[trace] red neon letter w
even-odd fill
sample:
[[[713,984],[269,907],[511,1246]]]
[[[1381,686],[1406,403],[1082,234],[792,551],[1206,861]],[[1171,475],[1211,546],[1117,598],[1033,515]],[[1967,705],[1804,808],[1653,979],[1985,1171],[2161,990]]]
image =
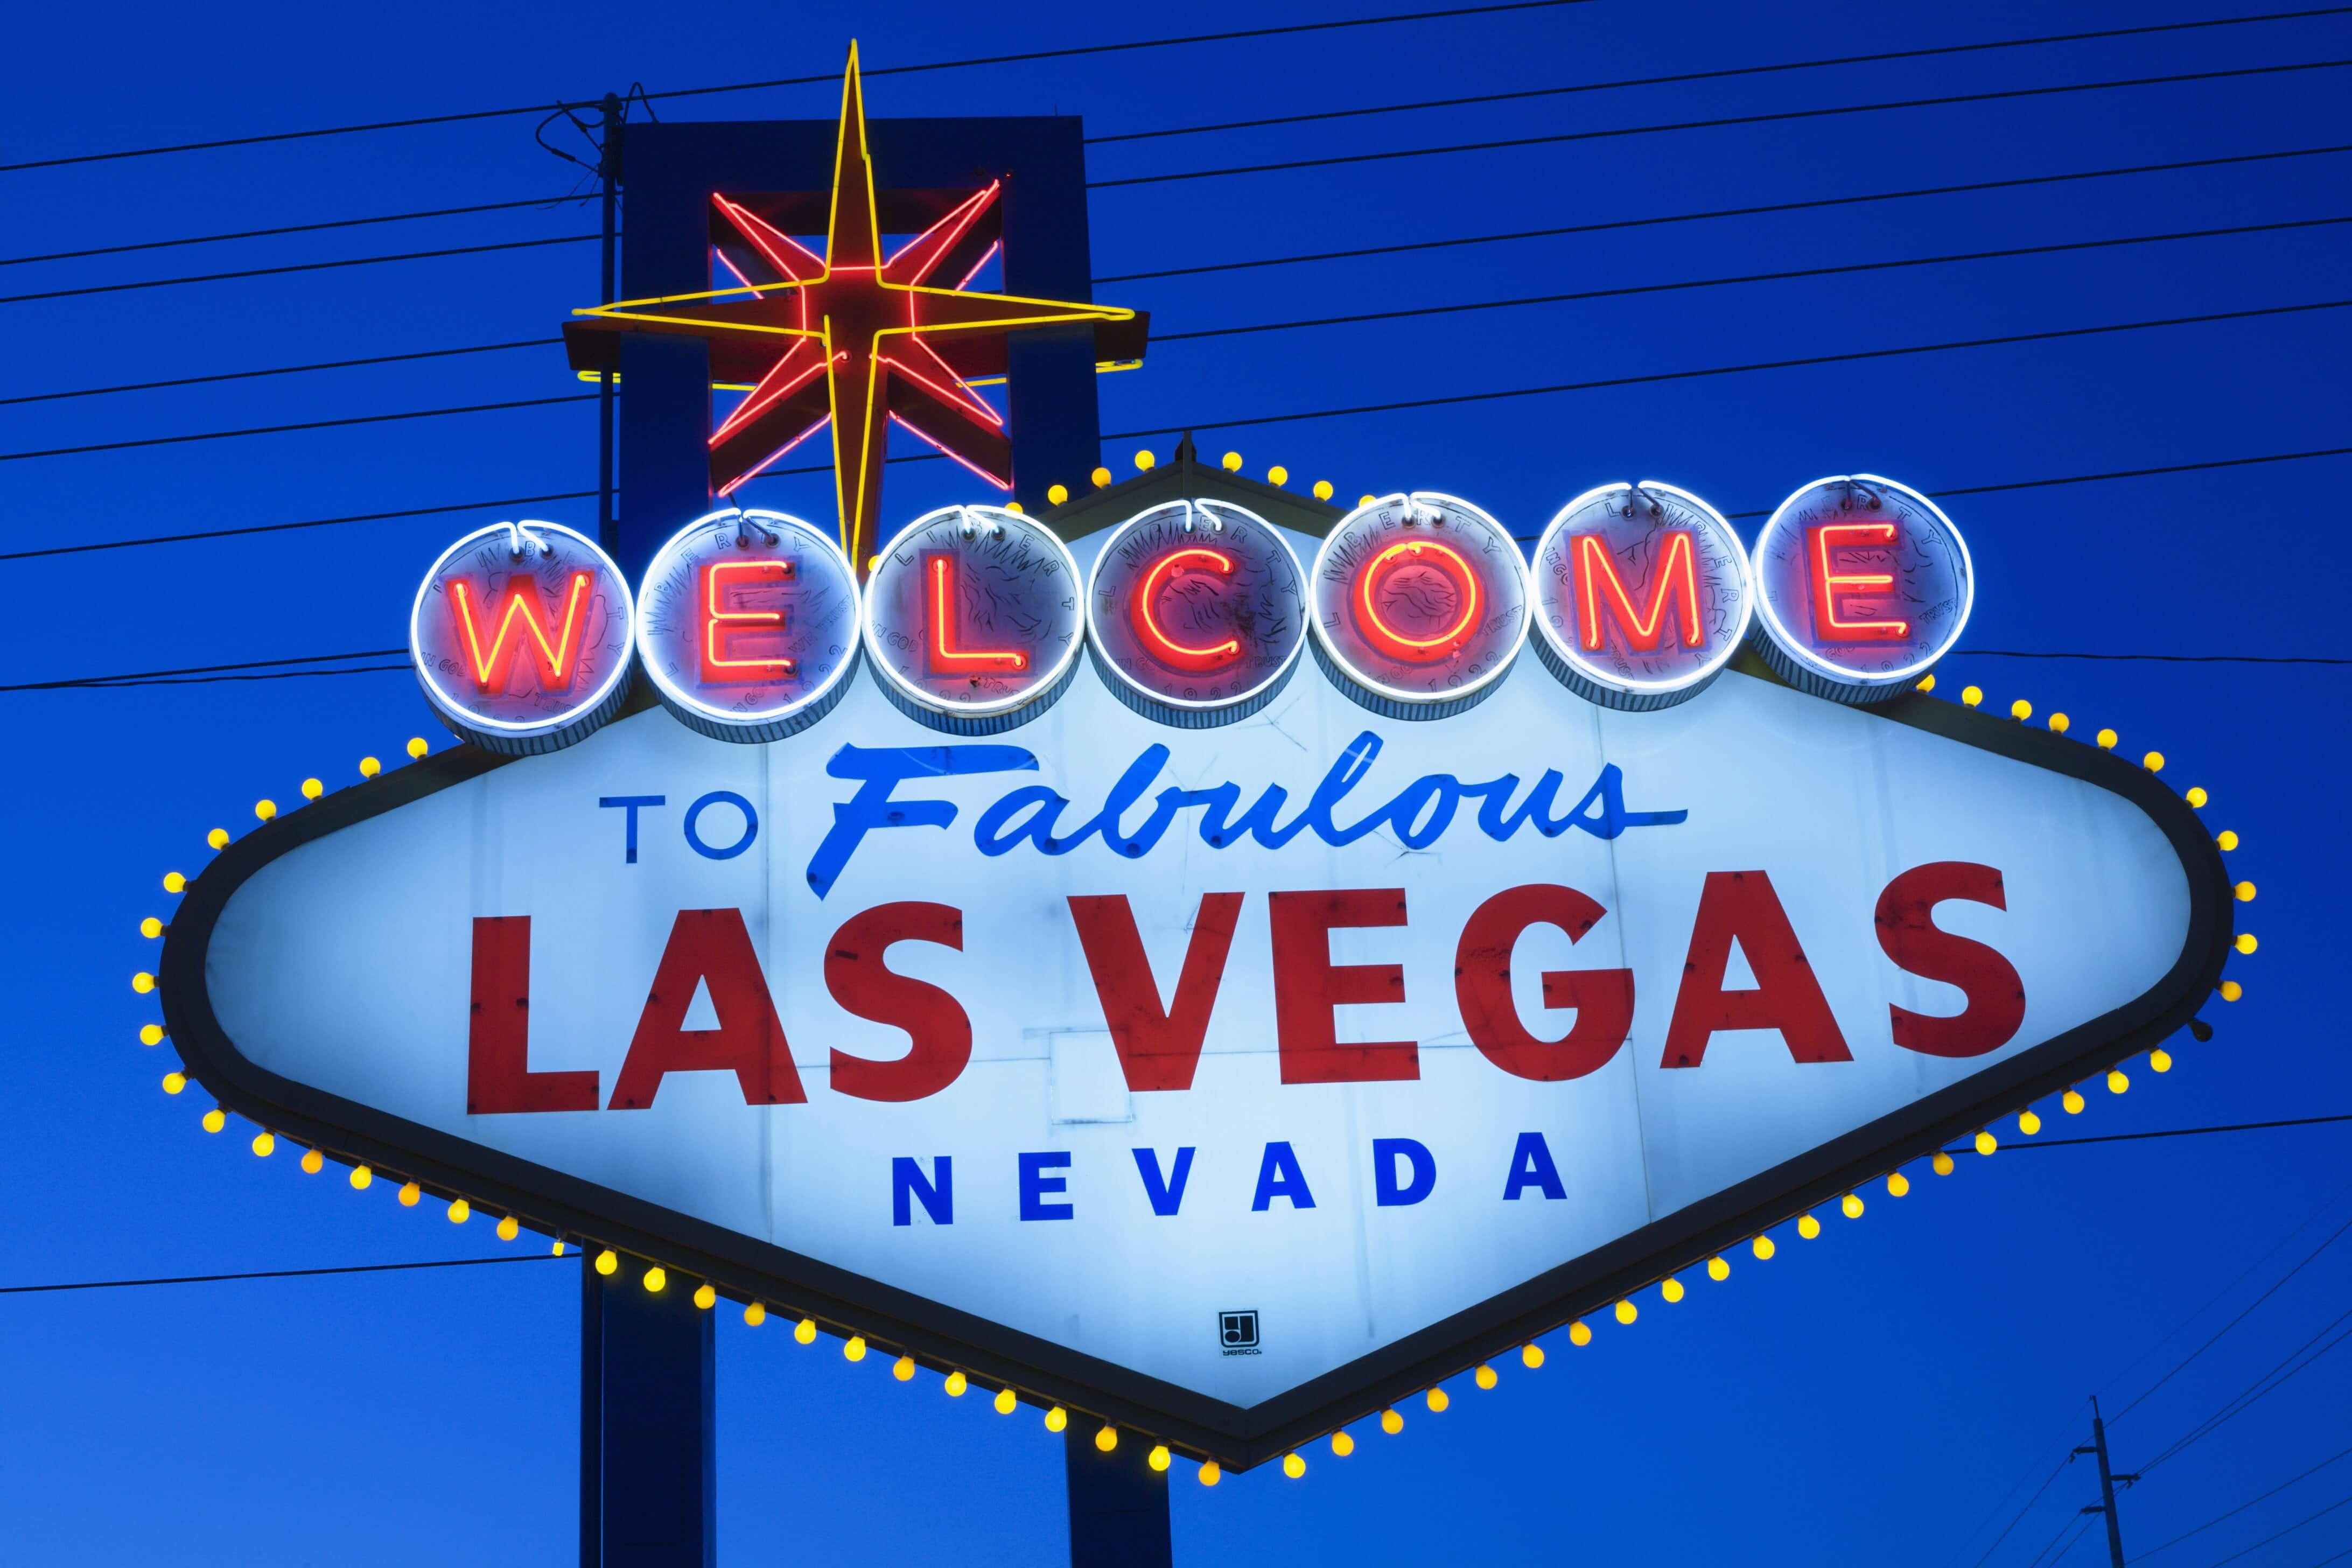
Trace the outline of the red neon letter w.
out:
[[[533,579],[519,573],[510,578],[504,598],[494,613],[479,602],[473,585],[463,577],[450,580],[450,602],[473,678],[483,693],[509,690],[513,668],[527,638],[535,646],[535,662],[541,689],[552,691],[569,690],[574,678],[593,575],[588,571],[573,573],[565,592],[560,623],[548,612]],[[486,641],[482,623],[494,617],[494,626]]]
[[[1687,531],[1668,532],[1646,614],[1637,610],[1600,535],[1575,535],[1572,566],[1578,590],[1582,648],[1596,652],[1603,648],[1602,604],[1618,622],[1631,651],[1654,652],[1663,638],[1666,609],[1672,605],[1679,622],[1682,645],[1686,647],[1705,647],[1706,637],[1700,616],[1693,537]]]

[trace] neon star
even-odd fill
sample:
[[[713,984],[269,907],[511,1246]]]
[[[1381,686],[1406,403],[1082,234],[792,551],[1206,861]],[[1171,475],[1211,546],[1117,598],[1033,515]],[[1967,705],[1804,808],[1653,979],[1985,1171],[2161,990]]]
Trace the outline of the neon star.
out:
[[[820,258],[737,199],[713,193],[714,216],[778,280],[755,282],[719,253],[737,279],[734,287],[579,309],[575,326],[584,331],[647,331],[704,337],[733,363],[762,363],[752,388],[709,436],[711,488],[725,497],[829,424],[842,543],[860,566],[877,534],[882,468],[889,426],[898,424],[1003,490],[1012,488],[1012,447],[1003,417],[971,387],[972,379],[1002,366],[1004,335],[1015,330],[1071,323],[1139,322],[1136,312],[1120,308],[964,290],[994,249],[982,227],[1001,196],[1001,182],[974,193],[887,257],[868,147],[856,47],[853,43],[846,69],[824,257]],[[961,279],[956,287],[939,287],[936,277]]]

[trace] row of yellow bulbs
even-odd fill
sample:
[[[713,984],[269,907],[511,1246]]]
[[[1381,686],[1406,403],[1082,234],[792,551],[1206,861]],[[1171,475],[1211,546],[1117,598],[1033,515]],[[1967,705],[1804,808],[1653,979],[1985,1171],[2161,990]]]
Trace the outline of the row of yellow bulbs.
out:
[[[1139,473],[1149,472],[1157,466],[1157,455],[1148,448],[1136,451],[1133,460]],[[1088,477],[1095,489],[1108,488],[1114,481],[1114,473],[1108,466],[1097,466]],[[1057,482],[1048,487],[1046,494],[1048,503],[1058,508],[1071,498],[1068,488]],[[1277,464],[1268,468],[1265,481],[1278,488],[1288,485],[1290,475],[1287,468]],[[1225,451],[1220,462],[1225,471],[1238,473],[1244,466],[1244,458],[1238,451]],[[1316,480],[1310,489],[1316,500],[1328,503],[1334,493],[1334,486],[1328,480]],[[1370,505],[1378,498],[1368,493],[1360,498],[1359,505]]]
[[[1656,1282],[1663,1300],[1678,1303],[1687,1293],[1679,1278],[1670,1273]],[[620,1268],[620,1254],[608,1247],[596,1252],[593,1267],[608,1278]],[[854,1363],[866,1358],[869,1347],[864,1335],[845,1335],[844,1357]],[[647,1268],[640,1281],[651,1292],[667,1289],[668,1271],[657,1263]],[[1616,1301],[1611,1313],[1622,1326],[1635,1322],[1639,1309],[1630,1295]],[[1470,1373],[1476,1387],[1490,1391],[1500,1380],[1492,1364],[1481,1362]],[[1064,1432],[1070,1415],[1063,1405],[1050,1405],[1043,1421],[1048,1433]],[[1769,1234],[1759,1233],[1748,1244],[1756,1259],[1769,1260],[1778,1249]],[[1333,1455],[1344,1458],[1354,1451],[1355,1438],[1343,1427],[1328,1437]],[[948,1372],[941,1386],[951,1398],[969,1390],[969,1376],[960,1369]],[[1094,1437],[1098,1450],[1111,1453],[1120,1440],[1118,1427],[1106,1422]],[[1424,1403],[1433,1413],[1447,1410],[1451,1398],[1442,1384],[1424,1390]],[[1010,1415],[1021,1401],[1014,1388],[1001,1387],[992,1403],[998,1413]],[[1897,1169],[1885,1176],[1885,1191],[1898,1199],[1910,1192],[1909,1179]],[[1840,1210],[1849,1220],[1862,1216],[1865,1205],[1857,1192],[1847,1192],[1840,1200]],[[1570,1343],[1580,1347],[1591,1342],[1592,1329],[1580,1318],[1567,1326]],[[1404,1416],[1392,1405],[1378,1417],[1381,1431],[1393,1436],[1403,1429]],[[798,1343],[812,1344],[820,1331],[814,1318],[802,1317],[793,1331]],[[891,1365],[896,1380],[910,1382],[919,1368],[912,1355],[901,1354]],[[1720,1252],[1706,1260],[1706,1271],[1713,1281],[1727,1280],[1731,1268]],[[2024,1136],[2038,1134],[2042,1120],[2029,1107],[2020,1111],[2016,1126]],[[1796,1217],[1795,1229],[1806,1240],[1821,1235],[1821,1221],[1810,1212]],[[1307,1468],[1304,1457],[1295,1449],[1280,1462],[1286,1477],[1300,1479]],[[1147,1455],[1152,1469],[1164,1472],[1173,1461],[1169,1446],[1159,1443]],[[2080,1114],[2087,1104],[2078,1088],[2068,1088],[2060,1100],[2066,1114]],[[1978,1154],[1990,1157],[1999,1147],[1995,1133],[1983,1128],[1972,1139]],[[1521,1363],[1531,1370],[1545,1363],[1542,1346],[1530,1342],[1520,1348]],[[1222,1468],[1211,1458],[1201,1462],[1197,1477],[1204,1487],[1219,1484]],[[465,1223],[471,1215],[469,1201],[457,1195],[446,1210],[451,1223]],[[276,1136],[265,1128],[251,1140],[254,1153],[266,1157],[274,1152]],[[373,1181],[372,1167],[359,1163],[349,1173],[352,1188],[364,1191]],[[693,1294],[696,1306],[709,1310],[719,1299],[715,1287],[705,1280]],[[518,1217],[509,1214],[499,1220],[496,1232],[503,1241],[516,1239],[521,1228]],[[2114,1095],[2128,1090],[2129,1079],[2119,1066],[2106,1073],[2105,1085]],[[756,1328],[769,1316],[763,1303],[754,1300],[744,1308],[744,1323]],[[400,1203],[414,1207],[422,1200],[421,1184],[411,1179],[398,1190]],[[299,1165],[307,1173],[320,1172],[326,1157],[316,1148],[306,1150]],[[1956,1165],[1949,1153],[1937,1150],[1929,1162],[1937,1176],[1951,1174]],[[2160,1047],[2147,1053],[2151,1070],[2167,1073],[2174,1061]],[[202,1120],[208,1133],[225,1129],[226,1113],[216,1105]],[[2252,954],[2259,945],[2252,932],[2240,932],[2233,942],[2238,953]],[[164,1078],[165,1092],[176,1095],[185,1088],[185,1075],[174,1070]],[[142,1042],[152,1047],[165,1037],[161,1026],[149,1024],[141,1030]],[[155,989],[154,975],[143,971],[133,977],[133,989],[144,994]],[[2032,719],[2032,705],[2021,699],[2011,705],[2011,717],[2021,722]],[[141,923],[142,933],[152,939],[163,934],[164,923],[151,916]],[[1983,691],[1973,684],[1964,689],[1961,700],[1972,709],[1982,704]],[[2243,991],[2236,981],[2223,981],[2219,990],[2225,1001],[2238,1001]],[[266,822],[277,815],[276,804],[265,798],[255,805],[256,816]],[[320,799],[324,785],[313,777],[301,785],[305,800]],[[2102,749],[2112,750],[2119,741],[2114,730],[2101,730],[2095,739]],[[2053,712],[2046,722],[2061,735],[2071,728],[2067,715]],[[163,879],[167,892],[183,891],[186,879],[173,871]],[[206,837],[215,851],[230,841],[226,829],[215,828]],[[377,776],[382,765],[371,756],[359,764],[363,779]],[[2225,829],[2216,839],[2225,852],[2238,847],[2238,835]],[[2239,881],[2233,890],[2242,902],[2256,896],[2252,882]],[[2186,795],[2191,806],[2201,808],[2210,796],[2193,786]],[[406,748],[413,760],[429,750],[423,738],[412,738]],[[2165,758],[2152,751],[2142,761],[2151,772],[2161,771]],[[1239,454],[1227,453],[1225,467],[1238,468]],[[1932,674],[1918,683],[1921,691],[1933,691]],[[566,1244],[558,1237],[551,1247],[561,1257]],[[1140,468],[1151,466],[1147,453],[1138,455]],[[1329,489],[1318,484],[1318,500]],[[1276,469],[1276,483],[1287,478]]]

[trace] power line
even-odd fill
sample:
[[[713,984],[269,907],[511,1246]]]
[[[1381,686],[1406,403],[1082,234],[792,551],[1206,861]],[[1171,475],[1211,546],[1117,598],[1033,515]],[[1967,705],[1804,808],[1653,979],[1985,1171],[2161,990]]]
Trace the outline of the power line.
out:
[[[0,686],[0,692],[70,689],[102,689],[116,685],[137,685],[159,683],[165,678],[255,670],[287,665],[313,665],[371,658],[407,658],[409,651],[405,647],[337,654],[305,656],[125,673],[121,675],[71,678],[47,681]],[[349,670],[326,669],[287,672],[290,674],[341,674]],[[406,669],[405,664],[393,668]]]
[[[2231,1124],[2212,1125],[2061,1139],[2039,1139],[2001,1145],[2002,1152],[2040,1149],[2195,1135],[2217,1134],[2352,1121],[2352,1113]],[[2108,1420],[2117,1420],[2147,1395],[2146,1392]],[[1958,1145],[1944,1152],[1954,1155],[1974,1152],[1969,1145]],[[2021,655],[2018,657],[2071,657],[2066,655],[2040,656]]]
[[[2140,1467],[2142,1477],[2211,1433],[2313,1364],[2352,1335],[2352,1329],[2347,1329],[2290,1369],[2288,1365],[2326,1334],[2352,1316],[2352,1309],[2348,1309],[2191,1431]]]
[[[598,492],[586,490],[482,500],[291,521],[58,546],[0,553],[1,562],[278,532],[360,522],[397,520],[470,510],[510,508],[552,501],[594,499]]]
[[[1568,85],[1230,121],[1194,126],[1086,137],[1087,144],[1116,143],[1186,135],[1315,122],[1371,115],[1539,99],[1586,92],[1716,80],[1799,70],[1845,67],[2028,47],[2344,15],[2351,6],[2197,20],[2083,32],[2011,38]]]
[[[1779,214],[1873,203],[2230,165],[2352,152],[2352,144],[2336,144],[2282,151],[1951,184],[1563,226],[1478,236],[1417,241],[1101,276],[1091,280],[1097,285],[1328,261],[1734,217]]]
[[[2253,1544],[2216,1561],[2207,1568],[2219,1568],[2313,1522],[2352,1502],[2352,1495],[2348,1495],[2336,1502]]]
[[[316,232],[389,223],[462,216],[529,207],[551,208],[565,202],[593,199],[588,195],[523,199],[350,218],[207,235],[144,241],[43,254],[0,258],[0,267],[79,259],[164,248]]]
[[[2054,341],[2136,331],[2286,315],[2347,308],[2352,299],[1998,336],[1642,374],[1279,414],[1243,416],[1105,434],[1111,440],[1183,433],[1202,428],[1233,428],[1430,407],[1445,406],[1776,370],[1870,361],[1959,350]]]
[[[555,1261],[562,1255],[548,1253],[440,1260],[238,1272],[185,1276],[0,1286],[0,1294],[20,1294],[179,1285],[228,1281],[362,1274],[499,1264]]]
[[[2342,666],[2352,665],[2352,658],[2315,656],[2195,655],[2109,652],[1985,649],[1958,649],[1954,655],[1984,658],[2200,664],[2219,664]]]
[[[0,296],[0,305],[99,295],[172,286],[215,282],[393,263],[509,251],[601,240],[601,233],[529,239],[224,271],[215,273],[146,279]]]
[[[2159,1544],[2135,1554],[2137,1559],[2147,1558],[2181,1542],[2282,1492],[2289,1488],[2352,1455],[2352,1447],[2348,1447],[2265,1492]]]
[[[1083,57],[1263,37],[1553,8],[1591,0],[1515,0],[1511,3],[1344,18],[1323,21],[868,68],[862,73],[868,78]],[[150,156],[560,111],[573,105],[559,101],[77,154],[0,164],[0,174]],[[663,100],[793,86],[838,83],[838,72],[646,93],[643,98]]]
[[[495,352],[562,345],[562,338],[555,337],[402,353],[341,360],[211,374],[146,382],[0,397],[0,406],[37,403],[325,371],[372,366]]]
[[[1473,142],[1330,155],[1321,157],[1090,181],[1087,189],[1124,188],[1202,179],[1362,163],[1696,130],[1783,122],[1837,116],[2022,99],[2071,93],[2246,78],[2352,66],[2352,60],[2334,59],[2141,78],[2074,83],[1863,104],[1832,105],[1801,110],[1635,126],[1619,126]]]
[[[1160,343],[1890,270],[1918,267],[2054,254],[2193,239],[2339,226],[2352,221],[2352,216],[2336,216],[2057,243],[1878,261],[1853,263],[1589,289],[1498,300],[1454,302],[1383,310],[1157,334],[1154,342]]]
[[[596,394],[578,394],[447,407],[399,411],[255,427],[152,437],[53,448],[0,453],[0,462],[156,447],[226,438],[296,432],[594,401]]]
[[[1994,1552],[2021,1521],[2059,1477],[2071,1464],[2074,1457],[2070,1452],[2050,1473],[2011,1520],[1994,1539],[1984,1553],[1978,1559],[1974,1568],[1983,1568]]]

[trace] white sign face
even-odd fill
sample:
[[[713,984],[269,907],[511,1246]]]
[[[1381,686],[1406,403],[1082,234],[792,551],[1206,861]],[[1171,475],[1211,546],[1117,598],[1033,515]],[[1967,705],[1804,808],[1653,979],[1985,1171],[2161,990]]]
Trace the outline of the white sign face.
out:
[[[319,837],[258,866],[217,912],[202,968],[218,1032],[245,1061],[303,1086],[601,1189],[962,1313],[1243,1415],[1619,1241],[1723,1202],[1728,1192],[2074,1030],[2139,1028],[2204,919],[2177,841],[2141,805],[2084,779],[1735,671],[1663,712],[1621,713],[1583,702],[1528,660],[1473,710],[1433,723],[1381,718],[1310,670],[1248,719],[1199,732],[1150,722],[1082,668],[1055,706],[1012,735],[956,740],[913,720],[863,678],[809,731],[772,743],[724,744],[650,709],[554,755],[494,768]]]

